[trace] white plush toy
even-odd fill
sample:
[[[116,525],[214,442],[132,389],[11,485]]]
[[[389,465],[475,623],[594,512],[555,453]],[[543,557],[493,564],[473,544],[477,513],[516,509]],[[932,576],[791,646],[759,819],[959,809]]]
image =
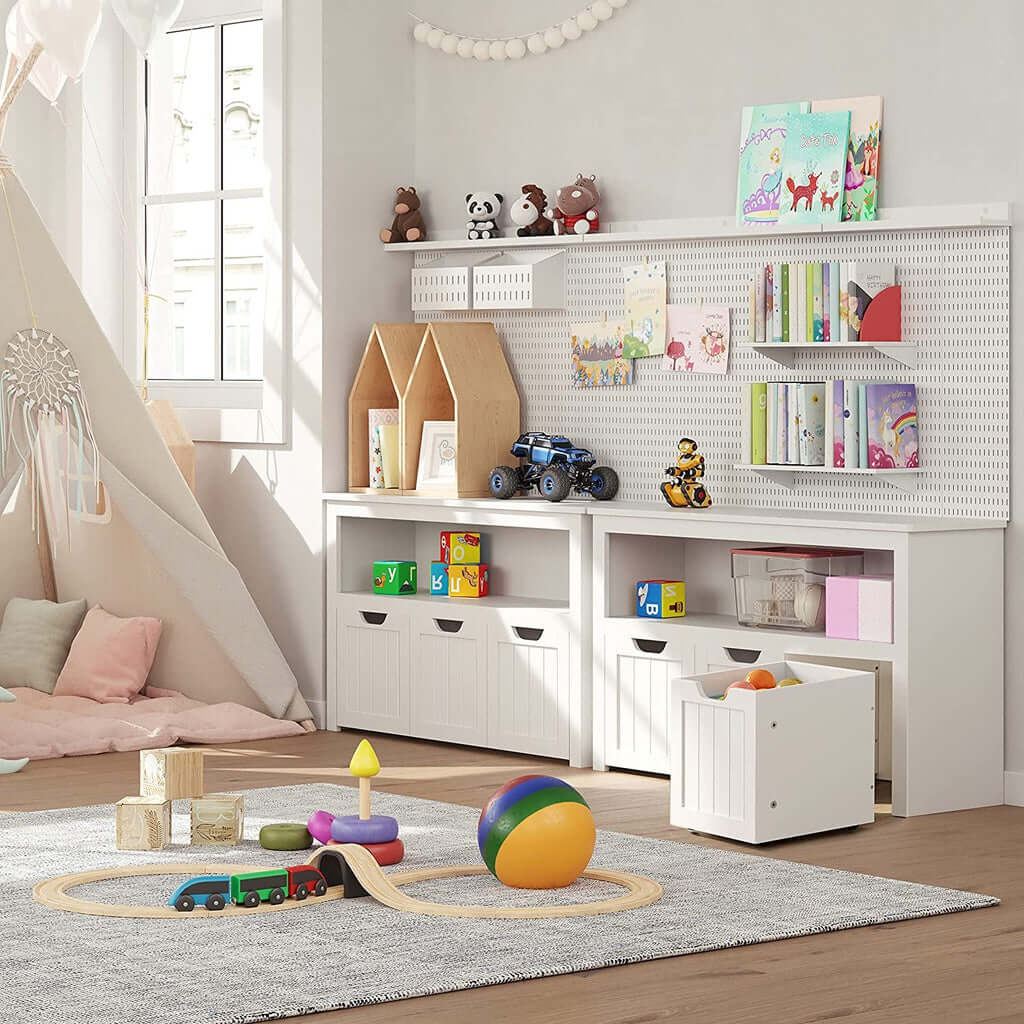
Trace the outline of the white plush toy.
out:
[[[466,195],[466,206],[469,219],[467,223],[468,238],[471,240],[495,238],[501,236],[497,224],[504,197],[499,193],[475,192]]]

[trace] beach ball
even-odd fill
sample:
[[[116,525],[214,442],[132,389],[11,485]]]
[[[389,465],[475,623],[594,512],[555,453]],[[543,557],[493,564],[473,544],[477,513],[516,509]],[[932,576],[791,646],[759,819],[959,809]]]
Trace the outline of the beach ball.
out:
[[[575,788],[558,778],[542,775],[526,775],[511,780],[494,793],[483,808],[478,825],[478,844],[487,868],[506,886],[533,889],[561,888],[574,882],[587,867],[593,853],[596,835],[593,816],[585,800]]]

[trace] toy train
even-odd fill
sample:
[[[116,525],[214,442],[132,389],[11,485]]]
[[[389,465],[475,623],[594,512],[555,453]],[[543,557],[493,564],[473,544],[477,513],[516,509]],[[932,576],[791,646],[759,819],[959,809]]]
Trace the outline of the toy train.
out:
[[[311,895],[322,896],[327,893],[328,886],[322,872],[307,864],[287,868],[230,875],[209,875],[192,878],[177,888],[167,902],[180,912],[189,912],[200,905],[211,911],[223,910],[228,902],[249,908],[258,907],[262,901],[278,906],[288,897],[301,901]]]

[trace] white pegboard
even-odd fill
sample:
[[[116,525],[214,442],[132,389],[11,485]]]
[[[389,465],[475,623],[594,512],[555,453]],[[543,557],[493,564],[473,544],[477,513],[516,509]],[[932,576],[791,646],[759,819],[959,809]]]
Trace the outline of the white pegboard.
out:
[[[566,310],[550,311],[440,312],[417,315],[417,319],[492,319],[501,337],[521,395],[523,429],[564,434],[619,472],[623,501],[658,501],[664,468],[674,462],[678,438],[697,438],[707,463],[706,483],[716,504],[764,508],[1009,519],[1009,401],[1010,231],[1005,225],[973,228],[730,238],[621,244],[592,242],[566,249]],[[793,490],[733,466],[740,461],[740,386],[754,380],[819,380],[833,378],[909,381],[917,384],[922,472],[917,493],[906,493],[879,479],[828,474],[795,474]],[[874,351],[813,350],[800,355],[792,371],[743,346],[749,337],[749,282],[754,271],[768,263],[835,259],[893,261],[902,288],[904,340],[918,343],[919,368],[910,369]],[[621,266],[644,260],[666,260],[669,302],[728,304],[732,318],[730,372],[725,376],[665,372],[656,358],[635,361],[634,385],[583,390],[570,386],[569,324],[623,316]],[[428,254],[416,254],[416,265],[427,262]]]

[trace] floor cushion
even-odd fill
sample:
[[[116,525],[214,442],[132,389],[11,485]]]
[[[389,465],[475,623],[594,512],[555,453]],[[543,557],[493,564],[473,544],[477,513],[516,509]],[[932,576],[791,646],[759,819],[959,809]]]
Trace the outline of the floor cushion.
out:
[[[13,597],[7,604],[0,629],[0,685],[29,687],[51,694],[86,611],[87,605],[85,599],[63,603]]]

